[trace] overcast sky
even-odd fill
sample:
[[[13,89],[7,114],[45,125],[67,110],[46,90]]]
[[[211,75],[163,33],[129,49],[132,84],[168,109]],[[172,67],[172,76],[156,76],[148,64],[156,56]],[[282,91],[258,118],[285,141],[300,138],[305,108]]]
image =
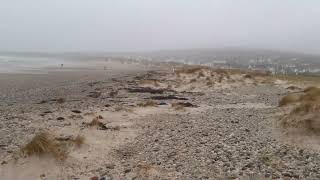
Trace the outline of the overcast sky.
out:
[[[320,0],[191,0],[0,0],[0,51],[133,51],[167,49],[198,48],[241,47],[261,48],[296,51],[320,54]]]

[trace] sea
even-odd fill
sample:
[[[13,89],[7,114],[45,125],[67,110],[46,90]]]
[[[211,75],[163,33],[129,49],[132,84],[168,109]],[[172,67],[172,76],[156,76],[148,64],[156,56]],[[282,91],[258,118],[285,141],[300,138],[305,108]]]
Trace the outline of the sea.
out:
[[[31,56],[11,55],[0,55],[0,73],[43,73],[45,68],[60,68],[62,63],[63,64],[68,63],[68,60],[64,59],[65,58],[47,57]]]

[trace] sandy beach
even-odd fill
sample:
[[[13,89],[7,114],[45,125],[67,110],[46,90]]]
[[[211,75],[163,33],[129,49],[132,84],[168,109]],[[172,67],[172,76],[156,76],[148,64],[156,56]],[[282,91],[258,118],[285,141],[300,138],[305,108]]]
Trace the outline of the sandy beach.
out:
[[[248,72],[236,71],[215,70],[205,67],[184,70],[185,65],[176,65],[176,71],[172,72],[172,65],[158,63],[151,65],[111,61],[98,63],[87,69],[83,68],[68,70],[53,70],[43,74],[0,74],[0,177],[5,180],[18,179],[48,179],[154,179],[264,179],[277,178],[292,179],[320,179],[320,155],[317,147],[309,147],[297,140],[291,142],[275,124],[279,111],[278,100],[290,91],[286,88],[290,84],[283,84],[262,74],[249,75]],[[35,153],[28,150],[28,143],[41,132],[47,132],[41,136],[54,141],[54,146],[59,146],[58,153],[47,152],[39,156],[30,154]]]

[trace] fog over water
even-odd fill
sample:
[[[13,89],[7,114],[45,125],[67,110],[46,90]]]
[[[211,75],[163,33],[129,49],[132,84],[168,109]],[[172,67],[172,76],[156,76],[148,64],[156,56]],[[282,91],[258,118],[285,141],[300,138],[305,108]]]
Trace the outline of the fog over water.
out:
[[[144,51],[164,49],[203,48],[235,47],[258,48],[295,51],[320,54],[320,20],[320,1],[314,0],[303,1],[299,0],[261,0],[257,1],[247,0],[162,0],[52,0],[31,0],[27,1],[15,0],[2,0],[0,8],[0,51],[68,52],[73,51],[97,52],[102,51],[106,52],[115,51]]]

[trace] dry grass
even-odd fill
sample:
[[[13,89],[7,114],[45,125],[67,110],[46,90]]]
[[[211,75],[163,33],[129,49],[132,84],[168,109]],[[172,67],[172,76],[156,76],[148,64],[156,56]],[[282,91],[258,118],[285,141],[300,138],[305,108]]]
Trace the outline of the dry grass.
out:
[[[308,93],[308,92],[317,91],[319,88],[312,86],[310,86],[306,88],[303,90],[303,92]]]
[[[313,87],[309,87],[305,89],[304,92],[305,94],[300,97],[301,101],[316,101],[320,100],[320,88]]]
[[[54,140],[53,136],[51,135],[47,132],[42,132],[37,134],[36,134],[31,141],[21,148],[21,152],[26,155],[31,156],[35,155],[39,156],[44,155],[51,155],[57,159],[62,160],[64,160],[67,156],[67,149],[60,144]]]
[[[286,128],[295,128],[304,129],[308,131],[309,132],[319,132],[320,130],[320,117],[319,113],[320,111],[320,106],[319,102],[314,102],[310,101],[301,104],[292,110],[289,114],[282,117],[281,121],[281,125]]]
[[[185,110],[186,107],[199,107],[188,102],[174,102],[176,103],[172,103],[171,106],[172,107],[176,110]]]
[[[100,121],[98,120],[101,118],[97,117],[94,117],[96,118],[93,118],[91,122],[87,123],[87,126],[94,127],[94,126],[104,129],[106,128],[104,123],[103,123]]]
[[[119,93],[119,91],[117,90],[113,90],[115,91],[111,91],[109,94],[110,97],[116,97]]]
[[[291,114],[296,114],[305,115],[309,113],[319,113],[320,111],[320,103],[316,101],[307,101],[302,103],[296,107],[291,111]]]
[[[318,76],[314,76],[298,75],[285,75],[287,76],[280,75],[276,75],[276,78],[279,79],[288,81],[292,84],[297,84],[305,86],[315,86],[320,87],[320,77]]]
[[[140,79],[139,84],[145,85],[143,84],[149,84],[154,86],[155,87],[159,87],[160,85],[160,84],[157,80],[153,79],[155,80],[151,79],[153,80],[141,80]]]
[[[117,106],[117,108],[116,106],[114,110],[117,112],[124,110],[125,109],[121,106]]]
[[[53,139],[49,137],[49,134],[45,132],[38,133],[40,134],[35,135],[33,139],[21,149],[23,153],[27,154],[28,155],[34,155],[34,154],[38,155],[46,153],[52,152],[52,151],[54,147]]]
[[[198,81],[196,80],[198,79],[194,78],[190,80],[189,83],[194,83]]]
[[[198,74],[198,78],[205,77],[205,75],[203,71],[200,71]]]
[[[319,116],[320,110],[320,89],[315,87],[308,87],[303,91],[304,93],[300,95],[296,94],[290,94],[288,95],[294,96],[294,100],[291,100],[291,102],[294,101],[295,105],[289,113],[284,115],[280,120],[281,125],[286,128],[297,128],[304,129],[308,131],[314,131],[312,132],[319,131],[320,129],[320,114]]]
[[[287,95],[280,99],[282,100],[279,101],[279,105],[280,107],[288,105],[294,103],[299,102],[300,98],[301,97],[297,94],[290,94],[288,95]]]
[[[65,102],[66,100],[63,98],[59,98],[55,101],[57,101],[57,103],[61,104]]]
[[[186,111],[185,106],[178,102],[174,103],[173,104],[172,102],[171,107],[175,109],[173,110],[181,111],[185,111],[185,109]]]
[[[114,111],[117,112],[123,111],[132,113],[133,111],[133,109],[130,109],[123,106],[118,106],[114,108]]]
[[[245,73],[244,78],[251,79],[254,77],[250,74],[246,74]]]
[[[139,103],[138,106],[141,107],[153,107],[157,106],[157,103],[155,101],[149,100],[148,101]]]
[[[220,75],[218,79],[218,82],[221,83],[224,77],[222,76],[224,75]]]
[[[228,74],[228,70],[224,69],[215,69],[214,72],[220,75],[224,75]]]
[[[207,67],[203,66],[193,66],[189,67],[185,67],[181,69],[175,71],[177,72],[174,73],[179,74],[193,74],[204,69],[207,69]]]
[[[214,82],[210,80],[211,81],[209,81],[205,84],[208,86],[213,86],[214,84]]]
[[[81,135],[77,135],[72,141],[77,147],[81,147],[83,145],[85,141],[85,137]]]

